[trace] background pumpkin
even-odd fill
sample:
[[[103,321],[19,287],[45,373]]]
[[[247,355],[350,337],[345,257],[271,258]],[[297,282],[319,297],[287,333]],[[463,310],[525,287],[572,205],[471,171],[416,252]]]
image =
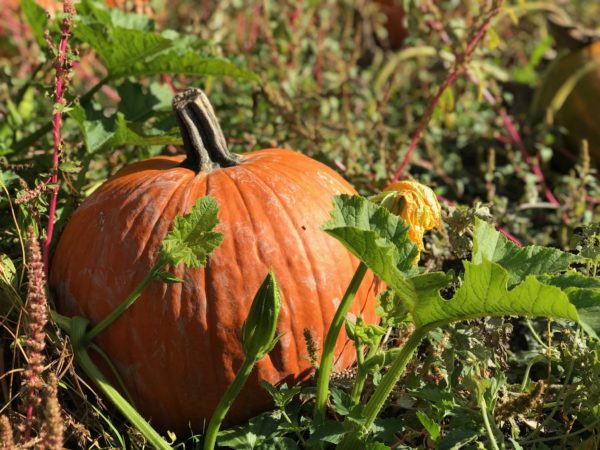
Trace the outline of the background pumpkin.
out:
[[[139,301],[95,340],[112,359],[141,413],[161,430],[201,430],[243,360],[238,336],[254,295],[270,267],[281,285],[282,307],[277,331],[284,334],[274,350],[260,362],[231,410],[227,420],[231,423],[243,420],[271,406],[270,398],[259,385],[260,378],[274,384],[304,381],[312,374],[303,334],[306,327],[320,348],[332,316],[359,262],[339,243],[319,229],[328,220],[332,195],[356,191],[330,168],[301,154],[281,149],[266,149],[237,156],[230,153],[208,100],[200,90],[191,90],[176,97],[173,105],[181,125],[187,156],[161,156],[130,165],[102,185],[71,217],[57,246],[51,268],[50,283],[56,294],[58,311],[68,315],[84,315],[94,323],[103,318],[129,294],[153,266],[160,245],[175,216],[189,211],[199,197],[213,195],[220,207],[218,231],[224,233],[224,241],[211,256],[205,269],[169,268],[184,283],[171,285],[155,282],[143,294]],[[353,304],[352,315],[360,312],[367,321],[375,321],[374,304],[376,281],[368,274]],[[337,342],[337,369],[347,368],[354,360],[355,351],[343,334]]]
[[[568,141],[575,155],[579,153],[582,139],[588,140],[591,158],[600,164],[600,130],[597,123],[600,112],[600,50],[600,34],[585,29],[571,23],[564,17],[553,15],[548,19],[551,32],[557,44],[559,54],[546,71],[532,103],[532,116],[534,121],[542,119],[549,108],[554,109],[554,103],[562,89],[571,88],[565,91],[568,95],[555,113],[555,121],[566,129]]]

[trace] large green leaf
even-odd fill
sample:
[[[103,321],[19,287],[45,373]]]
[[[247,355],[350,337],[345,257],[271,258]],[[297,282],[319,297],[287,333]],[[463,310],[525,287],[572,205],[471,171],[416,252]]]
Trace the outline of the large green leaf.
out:
[[[393,287],[398,297],[410,312],[416,324],[420,324],[420,307],[425,304],[434,304],[439,301],[445,301],[440,295],[440,290],[448,286],[453,277],[452,275],[441,272],[433,272],[405,278],[397,281]]]
[[[466,320],[486,316],[517,315],[533,317],[538,316],[561,318],[579,322],[578,310],[570,303],[568,295],[558,287],[543,283],[533,276],[528,276],[513,288],[509,290],[508,286],[510,273],[498,264],[484,259],[480,264],[464,261],[465,269],[464,281],[452,299],[447,301],[439,295],[432,295],[434,286],[430,285],[425,295],[412,298],[412,314],[415,324],[420,327],[432,324]],[[428,274],[417,277],[428,277]]]
[[[545,283],[561,288],[568,297],[570,301],[577,309],[583,329],[589,334],[597,338],[600,337],[600,278],[587,276],[580,273],[572,272],[564,274],[540,277]]]
[[[79,23],[74,31],[75,35],[95,49],[98,55],[105,65],[111,78],[167,73],[175,74],[198,75],[229,76],[255,80],[259,78],[250,71],[239,67],[224,59],[212,56],[204,56],[200,54],[198,49],[206,43],[191,36],[182,36],[176,33],[166,33],[160,34],[150,31],[126,28],[119,26],[112,27],[100,22]]]
[[[126,121],[124,115],[120,112],[111,117],[100,117],[96,111],[87,111],[77,104],[68,113],[75,121],[81,130],[84,138],[84,142],[87,151],[92,153],[125,145],[138,145],[142,146],[161,145],[182,145],[182,140],[178,131],[172,133],[146,127],[143,123],[134,123]]]
[[[565,271],[569,266],[580,259],[579,257],[553,248],[538,246],[519,247],[500,233],[490,224],[478,219],[475,223],[473,253],[472,261],[476,264],[481,263],[484,259],[498,264],[504,268],[510,273],[509,284],[513,285],[523,280],[529,275],[538,275]]]
[[[117,87],[117,91],[121,99],[118,106],[118,111],[122,113],[127,121],[140,121],[145,120],[158,112],[171,111],[171,102],[174,94],[166,84],[152,82],[146,90],[140,83],[136,83],[129,80],[126,80]]]
[[[139,61],[127,67],[122,71],[116,72],[118,76],[131,75],[146,75],[166,73],[173,74],[196,75],[227,76],[257,81],[258,77],[250,71],[243,69],[224,59],[210,56],[202,56],[192,51],[180,56],[179,51],[175,51],[164,52],[152,58],[149,58],[144,61]]]
[[[116,77],[126,74],[129,66],[143,61],[172,46],[172,42],[156,33],[118,27],[110,29],[99,23],[92,24],[79,24],[75,30],[75,35],[83,41],[89,44],[103,61],[111,76]]]
[[[114,133],[109,143],[110,148],[126,145],[138,145],[142,146],[159,145],[181,145],[183,142],[181,136],[178,131],[174,134],[163,133],[158,130],[146,129],[143,124],[136,124],[128,123],[121,113],[117,113],[115,123]]]
[[[97,151],[110,142],[114,135],[114,120],[109,119],[94,111],[88,111],[79,105],[75,105],[67,112],[68,116],[74,120],[82,132],[86,149],[90,153]]]
[[[333,197],[334,208],[331,213],[332,219],[323,226],[323,230],[337,239],[378,276],[390,286],[396,286],[403,277],[402,272],[410,269],[414,260],[418,253],[416,247],[409,239],[407,233],[409,229],[408,225],[397,216],[392,214],[385,208],[377,205],[363,197],[344,195]]]
[[[153,19],[145,15],[131,12],[126,12],[119,8],[108,8],[105,1],[84,0],[76,5],[77,10],[80,20],[85,23],[89,23],[98,22],[110,28],[115,27],[120,27],[144,31],[153,31],[155,27]]]

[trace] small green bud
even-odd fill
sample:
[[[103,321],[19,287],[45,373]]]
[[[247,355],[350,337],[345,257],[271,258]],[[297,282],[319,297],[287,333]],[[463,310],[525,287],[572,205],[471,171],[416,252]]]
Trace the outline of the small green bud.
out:
[[[261,285],[256,294],[245,322],[242,328],[240,339],[245,356],[250,359],[259,360],[272,350],[278,339],[275,337],[276,333],[276,327],[281,305],[281,298],[279,289],[274,274],[270,271]]]

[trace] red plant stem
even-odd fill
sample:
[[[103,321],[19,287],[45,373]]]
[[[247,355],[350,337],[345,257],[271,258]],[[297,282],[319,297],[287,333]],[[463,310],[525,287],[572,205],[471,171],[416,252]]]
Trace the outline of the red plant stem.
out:
[[[492,8],[488,13],[464,51],[456,56],[455,63],[453,68],[435,94],[430,99],[426,110],[422,117],[412,138],[408,149],[399,167],[391,181],[392,183],[398,181],[409,163],[412,154],[425,128],[429,122],[432,114],[439,101],[440,98],[446,89],[451,86],[465,68],[465,63],[485,35],[493,17],[499,13],[502,0],[494,4]]]
[[[169,87],[174,94],[178,92],[177,88],[176,88],[170,75],[168,74],[161,74],[161,82]]]
[[[456,79],[458,75],[458,70],[455,68],[440,87],[434,96],[430,101],[426,110],[421,119],[415,132],[412,137],[410,144],[399,167],[391,181],[393,183],[399,180],[409,162],[413,152],[425,128],[428,123],[433,112],[442,94]]]
[[[499,111],[502,121],[512,140],[518,147],[522,155],[524,160],[530,167],[532,171],[536,176],[541,186],[543,187],[545,195],[549,202],[558,207],[559,203],[551,191],[547,186],[544,175],[538,162],[532,160],[519,134],[513,124],[505,109],[502,107]]]
[[[302,9],[300,6],[302,2],[300,1],[297,6],[292,12],[290,19],[290,27],[291,35],[294,36],[296,35],[298,20],[302,13]],[[290,42],[288,52],[288,67],[291,68],[294,63],[293,58],[294,60],[294,54],[296,47],[296,39],[291,39]]]
[[[58,175],[59,157],[61,149],[61,136],[62,114],[60,110],[54,112],[53,119],[53,130],[54,146],[51,175],[51,182],[55,185],[52,191],[49,209],[48,223],[46,237],[43,247],[43,257],[44,271],[47,278],[49,274],[49,252],[52,241],[58,194]],[[63,20],[61,27],[61,37],[58,49],[58,55],[56,63],[55,88],[55,92],[54,99],[55,105],[64,105],[65,101],[64,96],[66,89],[67,78],[69,69],[67,56],[68,42],[71,30],[72,19],[74,12],[74,8],[71,0],[64,0],[64,11],[66,16]]]
[[[515,144],[521,153],[523,159],[533,172],[542,188],[547,199],[550,203],[558,207],[560,204],[547,185],[543,172],[538,162],[532,159],[523,141],[512,120],[504,108],[499,108],[498,113],[509,136],[510,140],[503,137],[498,137],[498,140],[506,144],[511,142]],[[481,85],[477,77],[467,70],[467,75],[472,82],[480,86],[483,96],[490,105],[496,107],[497,101],[487,88]],[[568,216],[563,212],[562,217],[563,223],[569,223]]]
[[[495,225],[496,230],[502,234],[507,238],[518,246],[521,247],[523,246],[522,242],[509,232],[505,229],[499,226],[500,225]]]

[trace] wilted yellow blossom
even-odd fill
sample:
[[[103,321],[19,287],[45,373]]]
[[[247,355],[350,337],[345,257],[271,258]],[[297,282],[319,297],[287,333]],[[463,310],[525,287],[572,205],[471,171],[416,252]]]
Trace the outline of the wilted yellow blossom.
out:
[[[435,194],[429,187],[413,181],[399,181],[387,187],[386,190],[377,196],[382,206],[384,206],[393,213],[399,215],[410,227],[408,235],[411,240],[416,244],[420,253],[424,249],[423,242],[423,236],[426,231],[435,228],[441,228],[441,209]]]

